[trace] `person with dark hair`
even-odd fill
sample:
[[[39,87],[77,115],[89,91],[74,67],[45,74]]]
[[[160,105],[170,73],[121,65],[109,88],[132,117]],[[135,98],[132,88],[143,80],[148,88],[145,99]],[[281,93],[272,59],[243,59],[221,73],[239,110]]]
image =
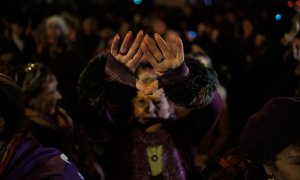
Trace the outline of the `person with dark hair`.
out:
[[[28,119],[30,123],[30,129],[33,135],[45,146],[55,147],[61,150],[63,149],[64,139],[74,126],[73,120],[72,119],[65,110],[58,105],[59,100],[63,98],[60,93],[57,89],[58,84],[55,75],[51,72],[49,68],[40,63],[28,63],[17,68],[13,74],[15,80],[17,84],[21,87],[24,92],[26,96],[26,109],[25,114]],[[61,139],[60,141],[57,139]]]
[[[91,60],[82,73],[79,80],[79,92],[82,99],[88,99],[91,105],[98,110],[99,114],[108,114],[109,125],[107,129],[111,132],[106,139],[107,149],[107,164],[103,165],[108,179],[188,179],[195,178],[194,155],[192,151],[197,145],[211,130],[215,126],[217,118],[221,110],[221,97],[216,93],[217,77],[213,69],[204,66],[201,62],[190,57],[184,57],[182,40],[177,36],[176,46],[169,46],[159,34],[154,34],[154,39],[148,35],[144,36],[143,31],[139,31],[133,41],[133,35],[130,30],[124,38],[119,49],[120,36],[116,35],[112,42],[110,53],[99,54]],[[189,110],[189,114],[177,118],[174,103]],[[105,120],[100,115],[99,119],[90,120],[82,123],[95,123],[95,127]],[[85,131],[98,131],[90,128]],[[143,66],[139,66],[140,61],[143,61]],[[145,66],[146,61],[149,65]]]
[[[56,80],[60,85],[58,89],[64,98],[61,101],[61,106],[68,111],[69,114],[74,115],[74,105],[77,100],[76,87],[76,83],[79,77],[79,75],[85,63],[81,61],[82,51],[80,51],[75,43],[71,43],[69,38],[68,40],[69,29],[68,25],[64,17],[59,15],[53,15],[46,18],[41,28],[42,32],[40,34],[40,40],[38,43],[36,57],[35,62],[41,62],[45,65],[51,69],[52,73],[56,76]],[[61,68],[66,67],[68,68]]]
[[[0,156],[1,160],[0,167],[0,179],[5,179],[9,180],[16,179],[28,180],[35,179],[69,179],[75,180],[84,179],[83,177],[74,164],[69,160],[67,156],[56,149],[52,148],[46,148],[41,146],[37,140],[27,135],[27,133],[22,131],[22,128],[24,120],[24,95],[22,91],[14,82],[14,81],[5,75],[0,74],[0,100],[1,98],[0,107]]]
[[[17,68],[13,74],[15,80],[25,93],[26,99],[25,115],[27,119],[27,123],[24,127],[30,131],[31,135],[35,137],[43,146],[54,147],[67,154],[72,161],[76,164],[86,178],[96,178],[101,179],[102,174],[97,173],[94,167],[95,162],[91,148],[82,136],[79,125],[76,125],[71,117],[58,103],[62,98],[62,96],[58,90],[58,83],[55,76],[48,67],[40,63],[28,63]]]
[[[300,97],[277,97],[270,100],[256,113],[250,117],[240,136],[240,142],[241,148],[250,154],[254,159],[262,164],[267,175],[271,178],[278,180],[293,180],[300,179],[300,168],[299,164],[300,158],[300,133],[299,129],[300,125],[300,115],[299,111],[300,107]]]
[[[205,179],[214,180],[222,179],[227,180],[238,180],[243,179],[252,180],[262,180],[266,179],[273,180],[296,180],[300,179],[300,168],[299,164],[300,158],[300,133],[299,129],[300,125],[300,115],[299,111],[300,107],[300,97],[276,97],[267,101],[261,109],[250,117],[247,122],[240,135],[239,146],[230,150],[213,165],[207,167]]]

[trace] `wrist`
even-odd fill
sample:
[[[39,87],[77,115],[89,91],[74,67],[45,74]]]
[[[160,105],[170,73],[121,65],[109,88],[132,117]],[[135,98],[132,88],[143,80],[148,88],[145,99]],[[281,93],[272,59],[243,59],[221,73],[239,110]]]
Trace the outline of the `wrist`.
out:
[[[110,53],[107,58],[107,60],[105,68],[105,72],[109,77],[110,80],[116,81],[122,84],[130,86],[135,88],[136,84],[136,78],[134,74],[124,65],[116,60]]]
[[[161,88],[165,87],[166,86],[172,85],[176,83],[184,80],[185,79],[186,79],[189,74],[189,69],[184,61],[181,65],[177,68],[167,72],[161,76],[159,76],[157,80],[158,80],[158,87]]]

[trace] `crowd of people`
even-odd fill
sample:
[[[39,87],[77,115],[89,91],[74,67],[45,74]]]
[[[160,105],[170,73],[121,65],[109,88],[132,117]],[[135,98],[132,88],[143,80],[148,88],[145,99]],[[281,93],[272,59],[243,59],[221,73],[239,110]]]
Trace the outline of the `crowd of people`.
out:
[[[81,179],[226,179],[299,179],[299,120],[300,68],[300,40],[297,35],[300,30],[300,16],[296,8],[285,25],[277,32],[267,9],[261,8],[258,13],[228,9],[197,12],[200,8],[187,5],[183,7],[157,7],[150,15],[131,9],[132,16],[124,16],[113,13],[101,18],[92,13],[84,16],[68,11],[54,12],[44,17],[37,23],[33,17],[0,17],[0,91],[1,99],[0,120],[1,149],[0,179],[40,179],[44,178]]]

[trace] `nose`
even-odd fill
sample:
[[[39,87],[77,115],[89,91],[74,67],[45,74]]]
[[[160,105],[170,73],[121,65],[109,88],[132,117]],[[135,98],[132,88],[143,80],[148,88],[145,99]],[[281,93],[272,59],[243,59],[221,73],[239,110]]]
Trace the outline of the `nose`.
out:
[[[147,105],[146,110],[149,112],[154,112],[156,108],[155,103],[154,105],[153,101],[149,101]]]
[[[56,91],[55,96],[57,100],[63,99],[62,98],[62,96],[59,91]]]

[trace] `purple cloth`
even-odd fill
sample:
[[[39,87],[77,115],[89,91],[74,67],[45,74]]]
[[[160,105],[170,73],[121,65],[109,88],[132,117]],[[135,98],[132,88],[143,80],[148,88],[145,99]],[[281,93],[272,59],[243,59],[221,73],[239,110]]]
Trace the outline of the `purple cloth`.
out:
[[[182,65],[177,68],[173,70],[168,72],[162,76],[161,75],[158,79],[158,87],[161,88],[166,87],[164,86],[169,86],[182,81],[186,79],[189,73],[189,69],[186,64],[187,63],[183,62]]]
[[[249,153],[255,158],[260,161],[268,160],[273,157],[282,150],[286,147],[294,143],[296,139],[300,137],[300,133],[299,129],[300,125],[300,97],[278,97],[270,100],[256,113],[249,118],[247,123],[241,133],[240,140],[240,144],[243,149]]]
[[[119,82],[119,83],[127,85],[135,88],[136,86],[136,78],[134,74],[124,65],[120,63],[110,54],[109,54],[107,58],[107,60],[105,68],[105,72],[110,75],[110,78],[115,81]]]
[[[46,148],[42,146],[35,140],[30,138],[22,139],[21,142],[17,148],[14,155],[9,164],[2,174],[0,179],[16,180],[17,179],[27,180],[38,179],[60,179],[79,180],[84,179],[77,168],[72,162],[68,161],[67,157],[55,148]]]

